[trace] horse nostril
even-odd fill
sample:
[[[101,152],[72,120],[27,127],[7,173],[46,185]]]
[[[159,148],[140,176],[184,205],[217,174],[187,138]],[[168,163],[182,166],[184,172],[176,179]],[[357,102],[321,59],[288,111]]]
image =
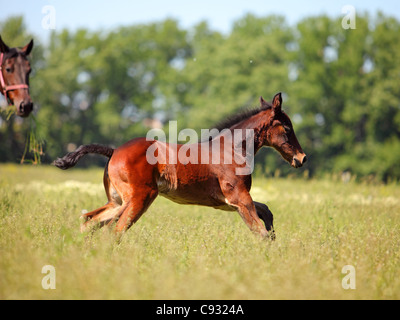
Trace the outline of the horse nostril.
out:
[[[293,161],[292,166],[294,166],[296,168],[302,167],[307,160],[307,158],[305,154],[302,154],[298,156],[297,155],[293,157]]]
[[[28,103],[21,102],[19,107],[19,111],[20,113],[25,115],[26,116],[32,111],[33,107],[33,103],[31,102],[26,102]]]

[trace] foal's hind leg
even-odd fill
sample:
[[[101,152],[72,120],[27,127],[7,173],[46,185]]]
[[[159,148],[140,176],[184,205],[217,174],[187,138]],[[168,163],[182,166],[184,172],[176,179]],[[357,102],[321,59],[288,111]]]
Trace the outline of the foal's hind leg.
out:
[[[108,200],[107,204],[97,209],[87,213],[83,214],[81,217],[84,223],[81,227],[81,232],[85,231],[89,228],[95,225],[100,223],[101,227],[111,221],[118,219],[121,209],[121,197],[111,183],[108,173],[108,165],[107,163],[104,173],[103,182],[105,190]]]
[[[112,202],[110,202],[102,207],[82,215],[81,218],[84,222],[81,227],[81,233],[100,223],[102,226],[110,221],[118,218],[118,213],[121,209],[121,206]]]
[[[141,189],[136,191],[127,202],[125,207],[116,225],[115,230],[118,233],[122,233],[129,229],[143,214],[148,208],[157,196],[159,190],[143,187]]]
[[[262,221],[263,219],[266,228],[271,234],[271,239],[275,241],[275,232],[273,226],[273,215],[271,211],[269,210],[268,206],[262,203],[256,202],[254,201],[255,206],[257,213],[257,214]]]

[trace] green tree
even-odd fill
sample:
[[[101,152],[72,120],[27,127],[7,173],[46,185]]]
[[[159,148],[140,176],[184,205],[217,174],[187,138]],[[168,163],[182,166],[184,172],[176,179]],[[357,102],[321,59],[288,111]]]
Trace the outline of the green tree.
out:
[[[396,166],[397,154],[392,152],[389,157],[383,156],[389,145],[398,146],[399,131],[397,122],[399,109],[399,91],[398,86],[399,76],[398,67],[395,61],[399,56],[398,52],[399,44],[395,39],[399,26],[398,21],[380,14],[374,19],[367,15],[357,17],[357,29],[342,29],[340,19],[333,19],[326,17],[314,17],[305,19],[297,25],[298,37],[298,49],[292,63],[295,67],[298,75],[290,90],[302,120],[299,124],[300,140],[305,142],[305,149],[311,150],[310,167],[315,171],[348,171],[361,176],[371,174],[384,178],[393,173]]]
[[[219,121],[243,108],[258,106],[258,99],[261,95],[268,100],[277,92],[283,92],[284,108],[292,119],[299,140],[309,158],[307,169],[313,174],[349,171],[359,176],[372,175],[380,179],[400,178],[400,66],[399,20],[379,13],[373,17],[367,14],[357,16],[357,29],[342,29],[341,17],[316,16],[306,18],[291,28],[281,16],[258,17],[249,13],[234,22],[230,32],[225,35],[211,29],[205,21],[187,30],[180,28],[178,22],[170,19],[150,24],[127,26],[108,31],[68,30],[53,33],[45,49],[36,42],[32,60],[33,70],[31,85],[31,94],[37,106],[37,119],[42,137],[46,140],[45,161],[49,162],[80,144],[101,143],[117,146],[132,138],[145,135],[149,128],[165,125],[168,121],[177,119],[179,128],[210,128]],[[0,123],[0,161],[15,161],[23,151],[28,123],[16,118],[6,121],[3,117]],[[9,19],[0,25],[0,32],[8,44],[17,46],[27,42],[32,36],[27,32],[21,17]],[[271,174],[277,170],[285,174],[303,174],[303,170],[294,171],[271,151],[263,150],[256,158],[257,171]]]
[[[400,57],[400,45],[397,40],[397,36],[400,30],[400,23],[395,19],[379,13],[375,18],[368,21],[369,29],[364,48],[364,64],[361,69],[363,74],[358,79],[358,90],[355,94],[358,98],[354,106],[350,106],[352,101],[348,99],[343,115],[344,122],[351,124],[356,118],[354,137],[343,155],[338,158],[336,169],[347,169],[361,176],[373,175],[386,181],[390,177],[399,177],[400,170],[399,166],[400,158],[399,150],[400,140],[400,90],[399,86],[400,76],[400,68],[397,62]]]
[[[271,97],[279,91],[286,91],[288,68],[286,63],[287,55],[286,45],[292,41],[292,34],[283,17],[271,16],[264,18],[259,18],[249,14],[234,23],[232,32],[227,36],[211,31],[205,23],[200,24],[194,29],[193,44],[193,52],[183,71],[184,82],[188,85],[185,98],[185,106],[189,106],[186,115],[185,125],[198,129],[210,127],[223,118],[243,108],[257,106],[259,96]]]
[[[175,76],[177,70],[173,62],[183,58],[191,50],[186,41],[186,32],[180,29],[175,20],[166,20],[159,23],[120,28],[109,33],[93,32],[82,30],[72,33],[67,30],[52,35],[45,67],[41,72],[37,85],[38,93],[41,97],[39,121],[44,124],[48,144],[47,155],[49,161],[62,154],[67,150],[70,143],[77,145],[97,142],[106,144],[119,145],[136,136],[145,134],[148,128],[142,120],[147,118],[152,119],[157,113],[164,118],[169,116],[167,112],[173,100]]]

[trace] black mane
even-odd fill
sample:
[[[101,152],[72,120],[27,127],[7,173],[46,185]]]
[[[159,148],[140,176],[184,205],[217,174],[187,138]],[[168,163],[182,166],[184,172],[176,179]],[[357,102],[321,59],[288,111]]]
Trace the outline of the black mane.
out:
[[[258,114],[259,112],[267,110],[271,108],[273,106],[269,103],[266,103],[266,106],[264,106],[256,108],[249,109],[245,109],[237,114],[232,115],[221,121],[211,128],[213,129],[214,128],[218,130],[218,131],[222,131],[224,129],[228,129],[236,124],[253,116],[254,115]]]

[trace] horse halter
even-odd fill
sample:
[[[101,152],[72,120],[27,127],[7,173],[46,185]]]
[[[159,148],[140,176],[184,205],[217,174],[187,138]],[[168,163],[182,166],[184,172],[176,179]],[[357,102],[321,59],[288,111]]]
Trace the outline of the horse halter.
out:
[[[10,106],[11,105],[11,101],[8,96],[8,92],[11,91],[19,89],[28,89],[29,91],[29,86],[26,84],[6,85],[2,70],[3,68],[3,63],[4,53],[1,52],[0,57],[0,84],[3,90],[3,93],[6,98],[6,99]]]

